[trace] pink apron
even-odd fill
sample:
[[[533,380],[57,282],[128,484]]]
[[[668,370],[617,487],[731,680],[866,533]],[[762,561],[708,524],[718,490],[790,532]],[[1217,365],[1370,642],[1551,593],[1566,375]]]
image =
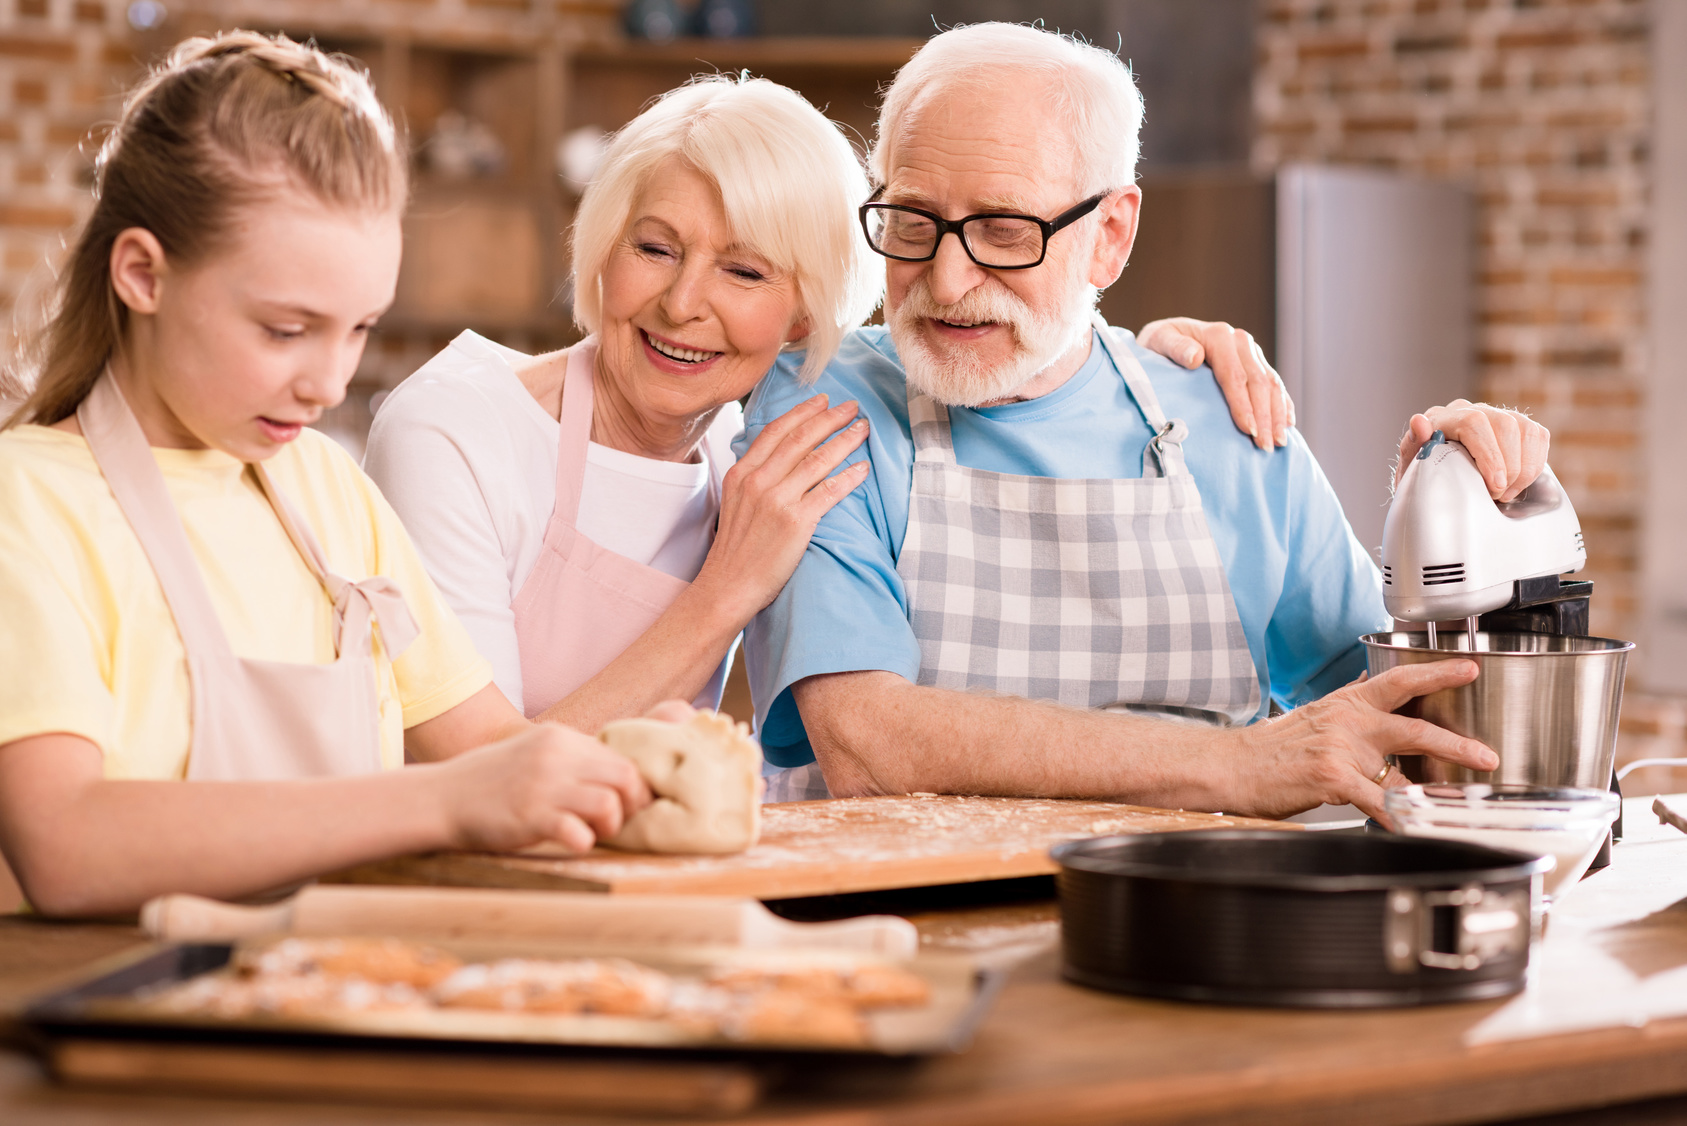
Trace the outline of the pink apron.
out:
[[[156,574],[185,650],[191,693],[191,740],[186,776],[191,780],[272,780],[371,773],[381,770],[378,695],[371,625],[377,623],[389,660],[404,651],[419,630],[394,582],[381,575],[353,583],[330,572],[314,535],[273,485],[261,462],[248,466],[298,551],[333,603],[335,660],[326,664],[301,664],[245,659],[232,652],[162,474],[141,429],[108,370],[77,410],[77,419],[96,462]]]
[[[590,337],[569,351],[561,406],[555,505],[538,560],[513,602],[526,715],[533,718],[568,696],[608,665],[654,624],[690,583],[597,545],[576,529],[591,431],[597,342]],[[699,707],[718,708],[730,653],[694,702]],[[710,490],[719,498],[722,468],[710,461]]]

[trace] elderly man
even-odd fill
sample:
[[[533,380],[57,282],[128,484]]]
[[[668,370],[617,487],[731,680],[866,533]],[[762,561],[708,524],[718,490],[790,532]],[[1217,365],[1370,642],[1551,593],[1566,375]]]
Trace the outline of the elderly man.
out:
[[[854,333],[817,385],[835,400],[858,399],[871,424],[871,476],[824,518],[792,580],[747,632],[761,737],[769,762],[786,769],[770,778],[770,799],[922,791],[1113,798],[1160,806],[1280,816],[1330,801],[1379,813],[1390,752],[1424,753],[1484,770],[1496,764],[1490,749],[1425,723],[1389,714],[1409,698],[1473,679],[1474,665],[1457,660],[1407,668],[1342,688],[1364,670],[1357,635],[1387,627],[1376,568],[1352,535],[1334,495],[1298,434],[1273,453],[1235,430],[1211,378],[1185,373],[1092,317],[1098,291],[1119,277],[1134,239],[1141,193],[1133,184],[1141,104],[1128,71],[1112,54],[1030,27],[984,23],[935,36],[900,73],[886,96],[870,165],[879,189],[861,211],[868,240],[888,261],[887,328]],[[1520,491],[1544,463],[1545,431],[1517,415],[1462,403],[1415,418],[1402,448],[1413,449],[1436,425],[1471,444],[1498,497]],[[751,400],[747,438],[806,394],[783,362]],[[1291,710],[1266,723],[1270,699]]]

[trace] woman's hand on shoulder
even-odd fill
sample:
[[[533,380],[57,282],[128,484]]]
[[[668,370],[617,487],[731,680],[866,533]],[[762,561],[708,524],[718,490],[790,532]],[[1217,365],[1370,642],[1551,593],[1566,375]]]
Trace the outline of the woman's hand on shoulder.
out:
[[[557,724],[541,723],[500,742],[469,751],[431,769],[438,772],[450,839],[457,848],[506,852],[544,842],[556,842],[573,851],[586,852],[597,840],[615,835],[627,819],[652,802],[652,794],[632,762],[582,732]]]
[[[711,594],[740,627],[775,598],[797,566],[820,518],[866,478],[870,465],[866,458],[840,471],[833,473],[867,438],[868,425],[853,401],[830,408],[824,394],[807,399],[768,424],[725,476],[720,516],[714,541],[696,584]]]
[[[1191,370],[1204,362],[1210,365],[1237,427],[1250,436],[1262,451],[1287,444],[1286,430],[1295,424],[1294,405],[1283,383],[1250,333],[1224,322],[1212,322],[1181,317],[1156,320],[1144,326],[1136,336],[1142,345]]]

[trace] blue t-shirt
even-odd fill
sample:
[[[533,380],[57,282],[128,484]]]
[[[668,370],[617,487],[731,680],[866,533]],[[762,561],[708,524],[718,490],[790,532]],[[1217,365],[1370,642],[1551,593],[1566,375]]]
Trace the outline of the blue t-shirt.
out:
[[[1353,535],[1331,487],[1298,432],[1291,430],[1286,448],[1263,452],[1237,430],[1210,369],[1183,370],[1131,340],[1129,345],[1147,373],[1167,417],[1187,422],[1186,462],[1196,481],[1260,679],[1263,716],[1270,697],[1289,708],[1325,694],[1364,671],[1359,635],[1388,628],[1378,570]],[[887,330],[871,326],[851,333],[814,387],[804,387],[794,377],[803,357],[785,355],[755,390],[736,449],[741,453],[767,423],[816,392],[825,391],[833,404],[856,399],[870,426],[869,440],[849,460],[870,454],[872,468],[864,482],[822,519],[802,560],[782,592],[746,629],[745,648],[762,746],[770,763],[801,766],[814,757],[789,687],[810,675],[882,669],[916,681],[921,660],[896,562],[906,530],[914,455],[902,368]],[[1094,340],[1083,368],[1052,393],[1032,400],[976,409],[949,408],[954,447],[959,464],[993,472],[1061,478],[1139,478],[1150,429],[1105,350]]]

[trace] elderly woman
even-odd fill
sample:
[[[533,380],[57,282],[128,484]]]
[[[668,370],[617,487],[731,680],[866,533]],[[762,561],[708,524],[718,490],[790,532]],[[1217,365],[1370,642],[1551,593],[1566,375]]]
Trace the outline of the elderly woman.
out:
[[[739,404],[785,349],[805,349],[802,376],[817,378],[845,333],[865,320],[880,298],[883,273],[854,226],[854,209],[869,193],[863,171],[841,131],[793,91],[764,80],[714,77],[672,91],[616,135],[574,224],[574,309],[587,339],[564,351],[531,358],[466,331],[395,390],[382,406],[370,436],[365,465],[403,519],[435,580],[492,666],[500,689],[527,714],[588,730],[674,697],[716,707],[733,646],[746,623],[776,596],[801,558],[818,519],[865,477],[866,462],[832,473],[867,436],[855,406],[814,397],[777,419],[734,465],[730,442],[743,426]],[[1154,340],[1187,367],[1209,353],[1237,376],[1226,388],[1243,429],[1254,416],[1265,422],[1264,446],[1288,424],[1288,405],[1268,368],[1227,327],[1180,321]]]

